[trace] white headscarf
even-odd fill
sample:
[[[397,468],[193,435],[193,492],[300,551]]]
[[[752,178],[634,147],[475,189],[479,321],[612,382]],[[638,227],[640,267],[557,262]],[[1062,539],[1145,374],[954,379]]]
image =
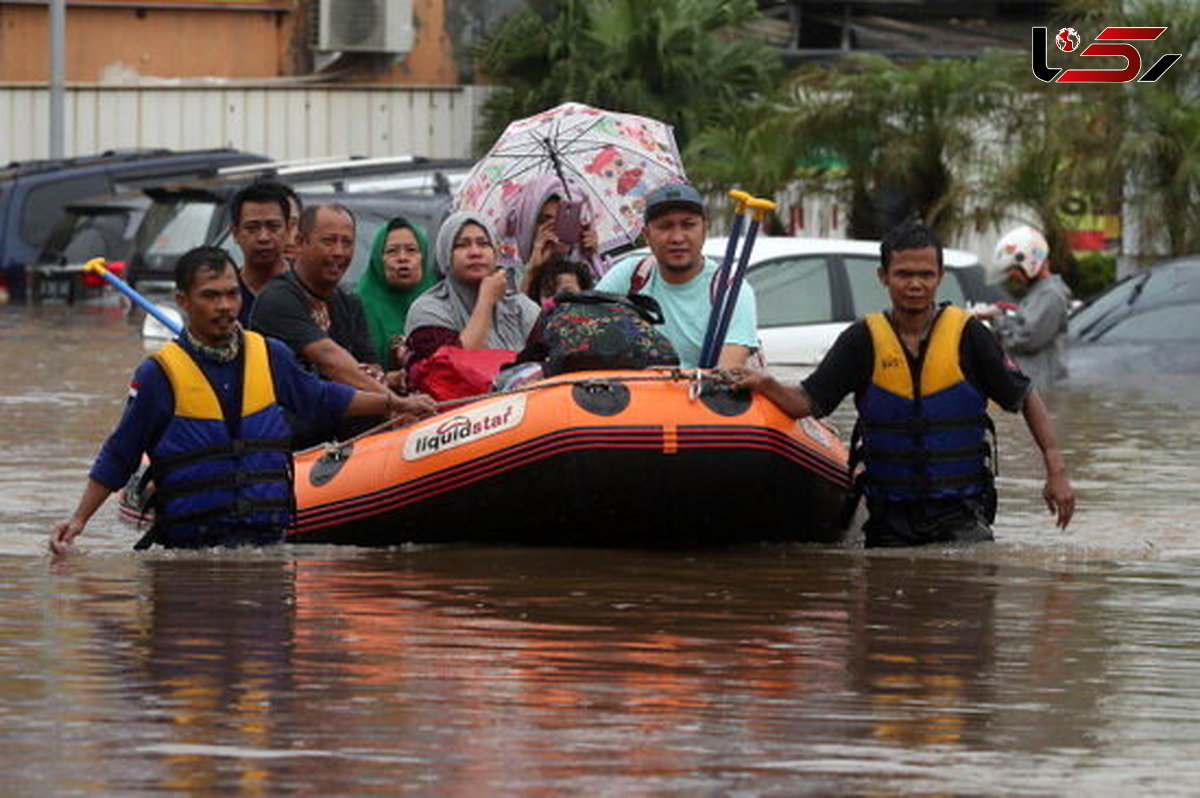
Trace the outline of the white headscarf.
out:
[[[417,299],[410,310],[406,323],[406,335],[421,326],[445,327],[460,332],[466,327],[478,299],[478,284],[468,284],[457,279],[452,273],[451,266],[455,241],[464,226],[474,223],[483,229],[489,241],[495,246],[498,240],[493,228],[483,216],[471,212],[462,211],[451,214],[443,223],[436,239],[435,252],[438,267],[445,279]],[[537,304],[525,296],[510,290],[495,307],[487,341],[488,348],[521,350],[540,312]]]

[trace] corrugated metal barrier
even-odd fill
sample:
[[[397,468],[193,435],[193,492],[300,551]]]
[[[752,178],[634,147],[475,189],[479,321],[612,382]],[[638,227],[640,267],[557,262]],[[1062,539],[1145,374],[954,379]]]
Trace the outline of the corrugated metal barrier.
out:
[[[85,155],[116,148],[161,147],[180,149],[231,146],[285,160],[347,155],[378,156],[415,154],[433,157],[468,157],[471,153],[478,106],[486,89],[472,86],[452,87],[211,87],[192,85],[184,86],[69,86],[66,95],[66,155]],[[49,157],[48,92],[45,86],[0,84],[0,162]]]

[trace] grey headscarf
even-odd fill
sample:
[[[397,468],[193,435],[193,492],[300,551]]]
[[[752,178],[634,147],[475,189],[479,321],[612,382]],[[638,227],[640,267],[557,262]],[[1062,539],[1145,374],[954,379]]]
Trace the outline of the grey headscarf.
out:
[[[468,224],[476,224],[484,230],[489,240],[495,245],[498,241],[495,231],[483,216],[472,212],[461,211],[451,214],[443,223],[436,238],[435,253],[438,267],[445,279],[425,293],[413,303],[406,321],[406,335],[421,326],[445,327],[460,332],[466,327],[478,298],[478,285],[461,282],[452,275],[450,269],[455,241],[463,227]],[[511,291],[494,307],[492,324],[487,341],[488,348],[520,350],[524,347],[526,339],[540,312],[537,304],[524,295]]]

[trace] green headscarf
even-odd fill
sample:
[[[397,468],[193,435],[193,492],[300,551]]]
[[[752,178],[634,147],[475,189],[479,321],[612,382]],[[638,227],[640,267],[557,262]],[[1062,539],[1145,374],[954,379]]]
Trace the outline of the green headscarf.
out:
[[[393,337],[404,333],[405,322],[410,307],[414,300],[438,281],[438,274],[430,255],[426,236],[420,228],[402,217],[395,217],[378,230],[373,240],[369,262],[357,285],[357,292],[363,303],[371,342],[380,355],[380,363],[387,369],[393,368],[390,353],[390,342]],[[422,275],[417,285],[408,289],[393,286],[386,279],[383,256],[388,234],[394,229],[408,229],[412,231],[421,254]]]

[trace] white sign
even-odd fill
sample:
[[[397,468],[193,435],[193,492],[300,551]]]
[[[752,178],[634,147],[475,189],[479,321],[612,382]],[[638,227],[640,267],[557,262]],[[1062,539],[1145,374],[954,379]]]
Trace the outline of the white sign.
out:
[[[524,416],[527,398],[525,394],[518,394],[511,397],[472,408],[448,417],[440,416],[422,426],[412,429],[406,440],[403,453],[404,460],[415,461],[519,426]]]

